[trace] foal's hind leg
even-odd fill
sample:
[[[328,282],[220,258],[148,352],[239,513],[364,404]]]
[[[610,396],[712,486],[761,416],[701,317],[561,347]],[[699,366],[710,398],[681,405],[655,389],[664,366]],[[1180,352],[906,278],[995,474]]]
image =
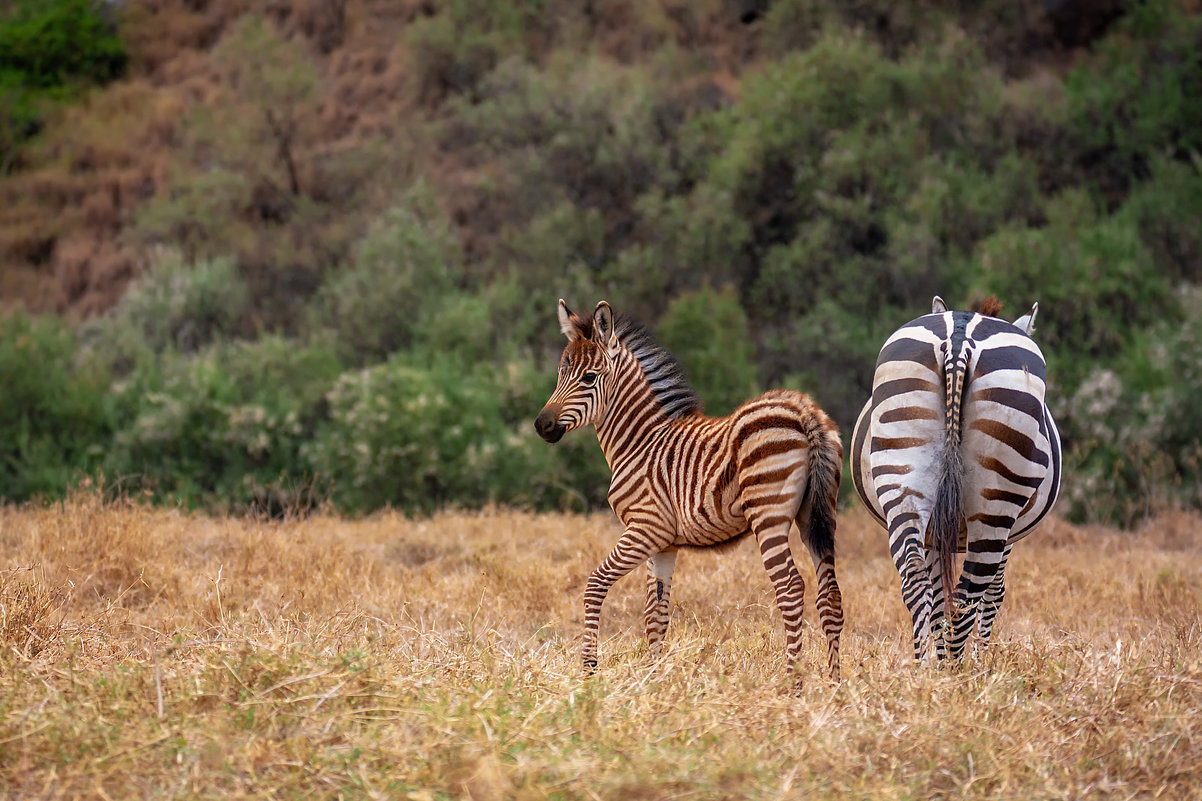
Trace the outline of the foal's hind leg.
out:
[[[658,657],[662,651],[662,644],[670,619],[669,597],[673,572],[677,553],[676,549],[669,549],[654,555],[648,560],[648,586],[647,599],[644,615],[645,629],[651,657]]]
[[[797,516],[797,522],[802,539],[808,547],[814,567],[817,581],[816,601],[817,615],[827,642],[828,656],[828,675],[832,681],[839,681],[839,663],[840,639],[844,621],[843,614],[841,592],[837,581],[833,548],[827,547],[825,538],[820,541],[809,531],[811,522],[809,505],[815,501],[807,501]],[[833,501],[830,518],[834,519]]]
[[[788,538],[792,518],[787,518],[783,521],[772,518],[762,524],[752,523],[752,529],[760,549],[763,564],[774,589],[778,608],[784,621],[786,633],[786,659],[789,670],[793,671],[801,650],[802,623],[804,600],[804,583],[796,567],[790,548]]]
[[[839,668],[840,638],[844,620],[843,615],[841,592],[836,577],[834,554],[823,555],[816,553],[811,547],[811,556],[813,560],[817,579],[817,595],[816,599],[817,615],[827,641],[828,657],[828,674],[832,681],[838,681],[840,673]]]

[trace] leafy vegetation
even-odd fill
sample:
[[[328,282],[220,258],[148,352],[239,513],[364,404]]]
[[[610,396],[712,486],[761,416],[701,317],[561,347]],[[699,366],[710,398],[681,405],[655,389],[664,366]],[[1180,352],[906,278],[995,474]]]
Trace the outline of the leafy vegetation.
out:
[[[764,3],[523,3],[450,0],[422,5],[384,52],[351,11],[336,3],[283,4],[271,15],[178,12],[180,34],[215,77],[202,102],[162,101],[161,164],[111,181],[94,231],[142,254],[140,274],[107,313],[73,328],[46,321],[63,338],[56,374],[97,403],[95,421],[77,429],[36,483],[6,483],[6,497],[63,493],[79,475],[98,472],[187,504],[284,510],[301,499],[328,498],[345,511],[501,503],[580,508],[604,502],[605,464],[585,434],[548,449],[529,426],[555,377],[555,298],[586,308],[602,297],[648,324],[679,355],[713,413],[725,412],[763,386],[801,387],[850,431],[882,340],[899,324],[923,312],[936,292],[962,306],[997,292],[1015,317],[1040,301],[1039,340],[1051,362],[1053,403],[1070,461],[1067,506],[1075,517],[1131,524],[1156,508],[1202,505],[1194,328],[1202,266],[1202,20],[1190,4],[1161,0],[1082,7],[1039,3],[913,4],[780,0]],[[62,258],[61,233],[22,205],[0,241],[0,276],[12,258],[39,275]],[[103,153],[122,164],[132,156],[91,146],[85,135],[45,157],[80,166],[67,178],[17,171],[8,182],[67,205]],[[148,19],[173,31],[159,6],[134,3],[122,28],[133,62],[163,84],[179,73],[148,34]],[[2,332],[13,373],[41,370],[11,326]],[[84,254],[66,283],[87,284],[95,254]],[[127,200],[137,174],[151,189],[135,204]],[[29,25],[31,5],[4,24]]]
[[[17,147],[40,130],[43,124],[42,110],[49,101],[65,99],[77,85],[91,83],[105,83],[122,75],[128,59],[126,50],[110,19],[106,19],[106,6],[97,0],[21,0],[0,11],[0,176],[6,172],[15,159]]]

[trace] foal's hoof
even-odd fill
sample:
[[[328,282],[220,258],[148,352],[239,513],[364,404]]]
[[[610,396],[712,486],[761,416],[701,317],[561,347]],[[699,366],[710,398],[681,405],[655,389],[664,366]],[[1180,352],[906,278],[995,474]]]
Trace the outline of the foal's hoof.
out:
[[[591,677],[597,672],[597,659],[585,659],[583,662],[583,674],[585,678]]]

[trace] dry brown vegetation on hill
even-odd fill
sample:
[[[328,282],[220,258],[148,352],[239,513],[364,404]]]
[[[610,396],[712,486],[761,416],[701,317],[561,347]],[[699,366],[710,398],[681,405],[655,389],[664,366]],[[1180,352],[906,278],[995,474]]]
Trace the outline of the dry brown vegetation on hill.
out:
[[[174,0],[130,0],[121,31],[132,55],[131,76],[113,86],[94,90],[81,104],[60,110],[42,141],[23,155],[22,169],[0,184],[0,274],[5,302],[22,301],[32,309],[90,316],[110,308],[134,278],[149,267],[146,244],[130,231],[145,201],[172,193],[171,179],[191,168],[188,137],[191,118],[199,110],[228,107],[231,83],[214,47],[243,14],[266,11],[285,36],[297,36],[308,56],[319,63],[323,80],[320,95],[303,109],[309,137],[302,145],[305,156],[356,147],[397,135],[407,96],[404,59],[399,57],[405,25],[417,12],[415,3],[321,0],[276,4],[237,0],[191,3]]]
[[[447,95],[459,88],[461,64],[444,62],[444,51],[410,40],[413,23],[435,14],[436,4],[411,0],[292,0],[276,4],[247,0],[128,0],[120,31],[131,58],[130,76],[110,86],[93,90],[80,104],[60,109],[40,141],[21,155],[19,169],[0,183],[0,290],[6,306],[19,302],[32,309],[89,317],[109,309],[138,275],[153,267],[147,239],[133,228],[148,200],[166,200],[213,163],[195,151],[195,115],[222,112],[244,125],[268,105],[239,103],[237,68],[222,62],[222,44],[249,15],[259,15],[294,48],[279,62],[313,70],[315,89],[296,110],[303,133],[295,144],[306,193],[334,205],[356,235],[412,180],[412,163],[437,185],[470,253],[479,230],[477,187],[496,171],[462,146],[432,131]],[[592,11],[565,4],[546,8],[546,24],[526,33],[523,46],[536,56],[567,44],[563,37],[580,36],[580,47],[623,63],[641,60],[666,43],[688,48],[709,61],[715,83],[731,91],[755,47],[737,17],[712,2],[703,12],[669,4],[650,6],[619,0]],[[270,251],[248,252],[244,242],[216,242],[218,256],[239,251],[245,271],[267,270],[283,258],[273,238]],[[325,224],[309,244],[336,249],[319,266],[337,263],[351,235]],[[222,225],[262,226],[271,203],[261,185],[239,219]],[[349,180],[374,193],[365,206],[336,196]],[[260,141],[255,166],[274,160],[270,141]],[[214,141],[219,148],[238,147],[228,125]],[[354,169],[337,161],[346,156],[370,165]]]
[[[416,798],[1196,798],[1202,790],[1196,767],[1202,757],[1202,521],[1190,515],[1163,515],[1133,536],[1054,520],[1016,549],[995,649],[957,669],[915,668],[908,656],[905,614],[881,533],[861,511],[844,513],[840,529],[840,572],[847,612],[841,685],[821,680],[822,637],[811,630],[802,662],[806,688],[795,698],[782,668],[780,624],[754,547],[723,554],[687,553],[681,558],[665,659],[648,665],[640,634],[642,580],[620,581],[605,608],[601,674],[587,682],[577,676],[580,595],[585,577],[618,535],[611,517],[447,512],[420,521],[385,512],[354,523],[331,516],[277,524],[105,502],[85,491],[58,505],[0,509],[0,795],[13,798],[223,797]]]

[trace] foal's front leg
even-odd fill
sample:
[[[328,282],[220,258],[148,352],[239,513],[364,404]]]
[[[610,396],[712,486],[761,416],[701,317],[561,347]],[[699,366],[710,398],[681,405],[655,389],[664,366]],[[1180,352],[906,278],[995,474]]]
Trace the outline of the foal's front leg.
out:
[[[651,535],[629,527],[609,555],[589,576],[584,593],[584,635],[582,649],[582,660],[584,673],[589,676],[596,671],[600,612],[609,589],[617,580],[663,549],[664,545]]]

